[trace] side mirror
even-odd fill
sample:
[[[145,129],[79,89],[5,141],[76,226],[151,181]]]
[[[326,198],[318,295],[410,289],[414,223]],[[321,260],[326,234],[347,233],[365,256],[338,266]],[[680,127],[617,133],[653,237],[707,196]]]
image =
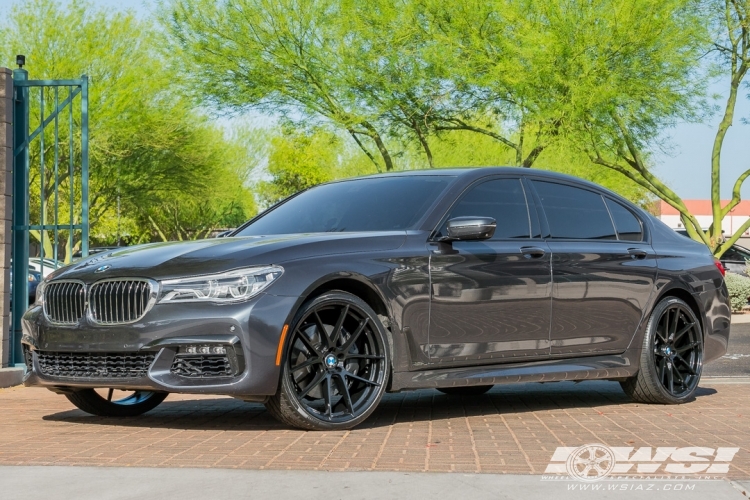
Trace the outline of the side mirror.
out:
[[[490,239],[494,234],[496,227],[496,220],[490,217],[463,216],[450,219],[447,224],[447,236],[443,237],[441,241],[457,241],[480,240]]]

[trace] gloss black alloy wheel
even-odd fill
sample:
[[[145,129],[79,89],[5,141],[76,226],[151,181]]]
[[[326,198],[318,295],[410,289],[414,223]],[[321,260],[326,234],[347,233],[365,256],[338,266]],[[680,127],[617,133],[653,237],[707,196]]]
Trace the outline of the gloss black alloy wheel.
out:
[[[374,410],[385,392],[390,366],[386,332],[376,313],[363,301],[354,295],[343,292],[328,292],[303,305],[289,331],[281,377],[280,390],[265,404],[270,412],[281,421],[296,427],[318,430],[351,428],[365,420]]]
[[[97,416],[114,417],[128,417],[137,416],[149,411],[156,407],[167,397],[168,393],[164,392],[144,391],[125,391],[108,388],[106,389],[85,389],[66,394],[67,398],[77,407],[83,411]]]
[[[639,373],[634,377],[621,383],[623,389],[637,401],[653,403],[672,404],[685,402],[691,399],[697,387],[701,376],[703,355],[703,336],[700,322],[690,307],[679,298],[669,297],[657,304],[651,316],[645,333]]]

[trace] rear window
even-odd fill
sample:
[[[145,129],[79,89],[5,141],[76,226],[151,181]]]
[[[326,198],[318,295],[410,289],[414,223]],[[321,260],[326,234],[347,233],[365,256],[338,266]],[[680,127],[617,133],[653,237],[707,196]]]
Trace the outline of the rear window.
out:
[[[248,236],[284,234],[330,232],[359,232],[403,230],[410,229],[418,222],[436,199],[456,177],[446,175],[415,175],[356,179],[317,186],[297,195],[273,209],[240,231],[236,236]]]
[[[617,233],[620,240],[640,242],[643,238],[643,230],[640,220],[628,209],[619,203],[607,198],[606,203],[614,222]]]

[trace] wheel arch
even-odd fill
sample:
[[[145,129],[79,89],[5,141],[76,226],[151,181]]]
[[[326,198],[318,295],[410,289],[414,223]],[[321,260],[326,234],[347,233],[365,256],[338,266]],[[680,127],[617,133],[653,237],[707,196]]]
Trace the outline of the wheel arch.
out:
[[[670,297],[675,297],[684,301],[691,309],[700,323],[702,334],[705,339],[706,333],[706,320],[698,301],[689,291],[674,283],[672,286],[667,288],[660,293],[654,302],[651,311],[665,298]]]
[[[391,382],[396,358],[394,338],[392,327],[394,320],[391,309],[381,291],[370,279],[361,274],[353,272],[338,272],[321,277],[310,285],[299,297],[285,323],[291,327],[297,313],[304,303],[327,292],[336,290],[350,293],[361,299],[371,307],[378,316],[385,317],[387,321],[383,323],[387,337],[390,359],[390,373],[388,379],[389,387]],[[287,346],[289,336],[283,340],[282,353],[282,360],[286,356]]]

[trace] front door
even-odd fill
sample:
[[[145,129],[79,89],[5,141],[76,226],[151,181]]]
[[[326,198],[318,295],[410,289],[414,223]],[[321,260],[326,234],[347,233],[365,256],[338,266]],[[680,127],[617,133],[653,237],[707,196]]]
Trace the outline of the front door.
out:
[[[549,357],[549,339],[551,287],[550,250],[541,238],[536,212],[529,209],[523,184],[519,178],[497,177],[474,184],[450,210],[442,223],[438,236],[445,233],[445,225],[449,219],[461,216],[493,217],[497,223],[495,234],[490,240],[431,244],[430,270],[431,290],[429,333],[429,355],[431,363],[444,366],[467,364],[509,362]]]
[[[655,256],[650,244],[644,240],[643,224],[633,212],[621,203],[590,190],[563,183],[533,180],[532,184],[537,194],[549,227],[548,245],[552,252],[553,288],[551,334],[551,355],[565,356],[590,353],[621,352],[627,348],[642,319],[646,304],[653,290],[657,272]]]

